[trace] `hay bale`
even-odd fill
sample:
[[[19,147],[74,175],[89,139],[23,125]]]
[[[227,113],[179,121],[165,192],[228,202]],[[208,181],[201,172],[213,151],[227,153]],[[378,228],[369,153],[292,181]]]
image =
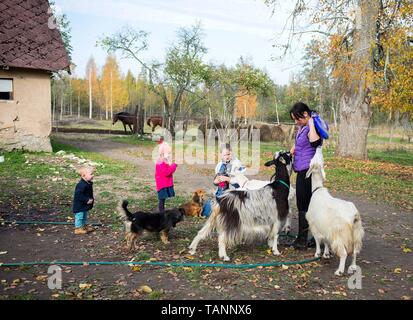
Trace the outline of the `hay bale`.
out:
[[[223,127],[220,121],[216,119],[214,119],[213,122],[208,121],[207,126],[206,125],[205,121],[204,121],[200,124],[198,128],[203,134],[206,139],[206,129],[210,129],[217,130],[224,128]]]
[[[271,136],[274,141],[284,142],[286,138],[286,136],[283,130],[280,125],[272,125],[271,128]]]
[[[260,140],[264,142],[268,142],[272,141],[272,133],[269,125],[259,123],[254,125],[254,129],[259,129],[260,131]]]

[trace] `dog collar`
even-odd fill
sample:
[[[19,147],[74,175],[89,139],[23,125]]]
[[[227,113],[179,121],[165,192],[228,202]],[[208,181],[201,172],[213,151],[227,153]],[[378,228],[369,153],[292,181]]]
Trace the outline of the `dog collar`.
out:
[[[324,187],[317,187],[313,192],[312,190],[312,194],[313,194],[320,189],[326,188]]]
[[[289,189],[290,189],[290,187],[287,183],[282,180],[281,181],[280,179],[276,181],[279,182],[285,186]]]

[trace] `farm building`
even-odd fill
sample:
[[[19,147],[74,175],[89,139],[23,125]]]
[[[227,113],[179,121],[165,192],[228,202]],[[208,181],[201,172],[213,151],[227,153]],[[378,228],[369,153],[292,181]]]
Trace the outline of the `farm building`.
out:
[[[1,0],[0,5],[0,148],[5,150],[22,149],[33,151],[51,151],[51,146],[49,136],[51,132],[51,74],[60,70],[69,70],[70,61],[59,31],[53,24],[53,19],[48,0]]]

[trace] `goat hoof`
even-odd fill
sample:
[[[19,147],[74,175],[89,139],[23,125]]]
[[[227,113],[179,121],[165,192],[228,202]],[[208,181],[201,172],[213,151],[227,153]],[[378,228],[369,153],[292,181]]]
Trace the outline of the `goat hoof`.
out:
[[[289,234],[291,230],[291,227],[289,226],[284,226],[281,231],[287,234]]]
[[[331,257],[329,253],[328,254],[324,253],[323,256],[324,259],[330,259]]]
[[[344,272],[340,270],[336,270],[335,273],[335,275],[339,276],[343,276]]]
[[[224,257],[219,257],[224,261],[230,261],[230,258],[227,256],[222,256]]]
[[[191,249],[189,251],[190,256],[191,255],[195,255],[196,251],[197,250]]]
[[[319,258],[321,255],[321,254],[316,252],[314,256],[315,258]]]
[[[278,250],[276,251],[273,250],[273,255],[277,255],[276,256],[280,255],[280,252]]]
[[[354,273],[355,271],[356,273],[357,267],[356,265],[350,265],[347,271],[348,274],[350,275]]]

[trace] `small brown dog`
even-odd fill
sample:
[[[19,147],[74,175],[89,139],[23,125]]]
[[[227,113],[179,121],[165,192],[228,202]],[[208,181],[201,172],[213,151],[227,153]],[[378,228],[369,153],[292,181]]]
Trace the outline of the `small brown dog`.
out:
[[[205,198],[205,191],[202,189],[197,189],[193,194],[192,199],[191,201],[182,205],[181,208],[183,208],[187,216],[201,217],[202,210]]]

